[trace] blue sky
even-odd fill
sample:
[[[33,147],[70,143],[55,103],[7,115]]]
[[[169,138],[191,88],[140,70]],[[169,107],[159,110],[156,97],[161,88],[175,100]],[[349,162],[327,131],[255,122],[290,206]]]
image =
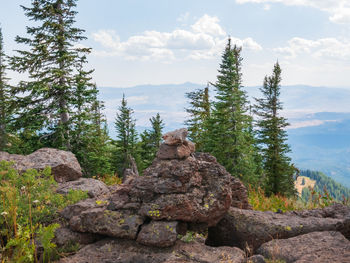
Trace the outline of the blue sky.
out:
[[[261,85],[264,75],[270,74],[273,65],[278,58],[283,70],[283,85],[304,84],[318,86],[350,87],[348,75],[350,71],[350,0],[223,0],[219,1],[203,0],[121,0],[79,0],[78,7],[77,26],[86,30],[86,36],[90,39],[80,44],[94,48],[89,58],[89,67],[95,69],[94,78],[98,86],[126,87],[143,84],[181,83],[186,82],[205,83],[215,79],[222,52],[229,35],[233,38],[234,42],[243,46],[243,69],[245,85]],[[6,52],[11,55],[13,50],[20,47],[13,41],[16,35],[25,35],[25,26],[29,24],[19,5],[30,5],[30,0],[1,0],[0,21],[4,35]],[[10,76],[16,81],[21,77],[11,72]]]

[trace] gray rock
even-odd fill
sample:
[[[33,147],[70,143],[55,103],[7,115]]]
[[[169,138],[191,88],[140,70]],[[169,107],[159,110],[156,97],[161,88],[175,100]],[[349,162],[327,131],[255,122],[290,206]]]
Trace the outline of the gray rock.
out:
[[[84,211],[94,208],[98,207],[99,208],[105,208],[107,207],[109,202],[107,200],[103,199],[99,200],[100,199],[84,199],[86,200],[79,201],[79,202],[72,205],[68,206],[61,211],[60,214],[63,218],[69,221],[72,217],[80,214]]]
[[[148,224],[142,226],[137,238],[137,242],[141,244],[149,246],[162,247],[169,247],[174,245],[176,241],[177,237],[177,228],[179,223],[176,221],[169,222],[167,221],[152,221]]]
[[[343,263],[350,262],[350,242],[339,232],[330,232],[327,231],[323,232],[316,232],[310,233],[287,239],[276,239],[262,245],[257,251],[267,258],[284,260],[287,263],[292,263],[296,262],[301,263]]]
[[[304,218],[311,217],[324,218],[328,218],[341,219],[342,223],[342,226],[338,228],[338,232],[339,230],[346,238],[350,239],[350,206],[346,206],[342,204],[338,203],[337,203],[333,205],[322,209],[317,209],[298,211],[286,212],[285,215],[295,215]]]
[[[138,232],[139,228],[144,222],[144,218],[136,214],[133,214],[128,211],[112,211],[102,207],[97,207],[82,212],[78,215],[71,218],[69,222],[70,228],[75,231],[80,232],[86,232],[98,234],[113,237],[123,238],[130,239],[136,239]]]
[[[84,245],[93,243],[100,239],[101,239],[101,237],[97,235],[89,233],[85,233],[75,232],[66,227],[61,227],[55,230],[55,237],[53,241],[58,247],[62,247],[68,244],[72,244],[77,243],[81,245]]]
[[[49,166],[56,181],[60,183],[70,181],[76,180],[82,176],[81,168],[74,154],[70,152],[49,148],[43,148],[31,154],[26,156],[21,155],[9,154],[5,152],[0,152],[0,160],[11,161],[15,162],[14,168],[22,172],[23,172],[29,169],[33,169],[42,170]]]
[[[167,133],[162,136],[163,140],[164,138],[164,143],[168,145],[179,145],[184,143],[186,139],[188,132],[189,131],[185,128],[181,128]]]
[[[249,210],[245,210],[231,207],[227,214],[215,227],[209,228],[206,244],[210,245],[219,246],[223,245],[238,246],[242,248],[245,248],[247,244],[253,251],[262,244],[270,240],[275,239],[288,238],[307,233],[319,231],[330,231],[342,229],[344,225],[342,219],[310,217],[304,218],[298,216],[278,214],[271,212],[265,212]]]
[[[103,195],[109,194],[109,190],[107,186],[101,181],[95,179],[89,178],[80,178],[80,179],[73,181],[63,183],[59,184],[56,190],[57,193],[63,194],[67,194],[71,190],[78,190],[87,191],[88,194],[90,198],[94,198]]]
[[[102,263],[176,263],[220,263],[240,263],[244,260],[245,256],[244,252],[238,248],[224,247],[216,248],[212,247],[208,247],[201,243],[195,242],[185,243],[178,240],[172,248],[160,248],[144,246],[130,240],[121,240],[105,239],[85,247],[76,254],[70,257],[61,259],[58,263],[93,263],[97,262]]]
[[[157,158],[164,160],[177,159],[184,159],[188,157],[193,153],[195,152],[195,145],[191,142],[187,141],[186,140],[184,144],[176,145],[170,145],[163,143],[160,147],[157,153]]]

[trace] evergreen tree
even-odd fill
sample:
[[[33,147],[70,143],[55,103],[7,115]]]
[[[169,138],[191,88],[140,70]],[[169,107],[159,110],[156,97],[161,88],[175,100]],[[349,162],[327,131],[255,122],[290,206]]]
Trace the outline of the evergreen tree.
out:
[[[186,96],[189,100],[190,107],[185,109],[188,114],[189,112],[189,119],[184,123],[188,128],[189,133],[188,136],[190,140],[196,144],[196,149],[201,152],[203,145],[203,139],[206,135],[205,122],[209,118],[210,114],[209,88],[209,86],[205,87],[207,88],[197,90],[192,92],[186,93]]]
[[[3,41],[2,30],[0,27],[0,151],[3,151],[7,150],[9,141],[9,124],[11,116],[11,105],[13,104],[11,100],[11,88],[7,83],[8,79],[6,76],[6,72],[7,67],[5,59],[7,58],[4,52]]]
[[[123,96],[120,107],[119,107],[115,122],[115,127],[117,134],[117,139],[115,143],[116,149],[115,154],[114,152],[115,168],[119,174],[123,174],[125,169],[130,167],[130,163],[128,156],[132,156],[136,161],[139,165],[139,159],[137,155],[137,133],[135,127],[135,123],[136,121],[132,118],[133,110],[127,106],[127,101],[124,95]]]
[[[149,130],[145,130],[141,135],[140,150],[140,154],[142,162],[140,169],[141,171],[150,166],[155,157],[160,145],[162,138],[162,131],[164,127],[163,121],[160,117],[159,113],[157,113],[156,117],[151,117],[150,119],[151,127],[153,127]]]
[[[294,178],[295,168],[291,163],[291,159],[287,155],[290,151],[289,145],[286,143],[287,139],[287,135],[285,128],[289,125],[285,118],[281,117],[279,114],[283,108],[279,98],[280,94],[281,68],[277,62],[274,67],[272,76],[269,77],[265,76],[263,87],[260,89],[263,95],[262,99],[256,99],[257,104],[255,107],[255,112],[259,119],[257,120],[258,132],[258,140],[262,147],[263,163],[266,179],[266,194],[273,194],[291,195],[295,194],[294,183]]]
[[[45,145],[70,150],[72,149],[71,141],[72,129],[71,117],[75,108],[74,101],[76,75],[80,73],[81,58],[90,52],[90,48],[81,48],[73,45],[87,38],[82,35],[84,30],[74,27],[76,13],[75,9],[77,0],[33,0],[31,8],[22,6],[26,15],[30,20],[38,22],[38,26],[27,27],[27,33],[32,37],[16,37],[16,43],[28,45],[29,50],[17,50],[17,55],[12,57],[11,62],[12,68],[17,71],[29,73],[30,81],[22,81],[16,90],[19,95],[17,101],[22,110],[17,113],[17,128],[32,137],[34,149]],[[90,93],[84,95],[88,101]],[[51,145],[46,145],[47,141]]]
[[[205,124],[208,134],[204,139],[204,150],[213,154],[222,165],[233,175],[240,178],[246,183],[255,184],[259,178],[258,167],[255,156],[254,138],[252,132],[252,118],[249,114],[249,106],[246,93],[242,88],[242,80],[241,65],[242,59],[240,55],[242,49],[235,45],[232,49],[230,38],[222,57],[222,62],[218,71],[217,81],[214,85],[217,93],[212,112]]]

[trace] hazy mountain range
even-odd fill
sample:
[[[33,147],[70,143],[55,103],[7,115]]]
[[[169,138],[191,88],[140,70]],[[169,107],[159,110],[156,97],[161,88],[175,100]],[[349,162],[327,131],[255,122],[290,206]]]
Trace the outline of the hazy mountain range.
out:
[[[300,85],[296,86],[283,86],[281,92],[281,99],[284,104],[283,116],[287,117],[291,125],[288,129],[289,140],[292,150],[291,155],[295,164],[301,168],[321,171],[350,188],[350,89],[342,88],[315,87]],[[130,107],[134,109],[138,130],[141,131],[149,126],[149,118],[159,112],[164,121],[166,126],[165,130],[170,130],[181,127],[187,116],[184,109],[187,105],[186,93],[205,86],[203,85],[188,83],[173,85],[145,85],[126,88],[100,87],[100,97],[105,103],[105,111],[109,125],[110,135],[114,137],[115,133],[113,124],[117,109],[124,93]],[[246,87],[251,101],[260,96],[259,87]],[[212,93],[212,98],[216,95]]]

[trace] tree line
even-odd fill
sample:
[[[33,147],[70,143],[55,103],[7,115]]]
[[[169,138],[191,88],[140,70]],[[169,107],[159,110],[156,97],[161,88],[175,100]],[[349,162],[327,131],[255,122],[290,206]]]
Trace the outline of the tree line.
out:
[[[121,176],[134,160],[141,172],[150,165],[155,156],[160,143],[164,123],[159,114],[150,119],[151,128],[139,134],[136,130],[136,121],[133,117],[133,111],[127,104],[127,99],[123,97],[115,118],[116,140],[111,139],[108,134],[106,119],[102,113],[104,108],[103,102],[98,99],[98,90],[91,77],[93,70],[86,70],[87,56],[92,50],[77,44],[86,39],[84,30],[75,27],[76,7],[77,0],[33,0],[30,7],[21,6],[28,19],[35,22],[36,26],[27,26],[27,37],[16,36],[15,42],[27,48],[16,51],[14,56],[5,56],[2,33],[0,28],[0,151],[21,154],[27,154],[43,147],[51,147],[71,151],[76,155],[82,166],[85,176],[117,173]],[[186,110],[190,115],[185,123],[189,130],[189,137],[197,146],[197,150],[211,153],[234,176],[241,178],[243,182],[254,187],[263,186],[268,194],[277,193],[288,195],[294,194],[293,177],[296,171],[287,155],[290,149],[286,142],[287,136],[284,128],[288,125],[285,118],[280,116],[282,105],[279,99],[280,92],[281,72],[279,64],[275,64],[272,75],[265,78],[261,90],[263,97],[256,100],[254,105],[250,104],[242,85],[241,59],[241,48],[231,44],[230,38],[223,54],[216,82],[211,84],[215,90],[215,98],[210,98],[209,86],[186,94],[190,105]],[[21,73],[28,78],[13,86],[8,84],[9,80],[6,76],[7,69]]]

